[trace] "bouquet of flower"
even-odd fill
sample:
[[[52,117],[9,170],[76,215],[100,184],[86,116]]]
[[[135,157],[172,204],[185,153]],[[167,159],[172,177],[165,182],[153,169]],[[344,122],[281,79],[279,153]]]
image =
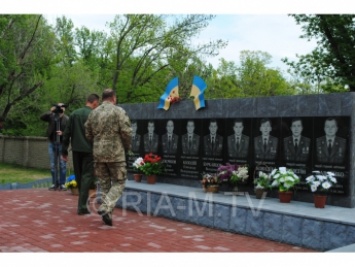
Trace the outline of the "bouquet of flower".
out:
[[[267,174],[261,171],[259,171],[259,173],[258,178],[254,179],[255,189],[269,189],[270,187],[271,181],[271,177]]]
[[[77,188],[77,183],[75,179],[75,175],[70,175],[67,179],[65,185],[65,187],[69,189],[72,188]]]
[[[157,175],[163,172],[163,165],[161,161],[162,160],[161,157],[155,154],[151,153],[147,154],[146,154],[143,160],[144,162],[144,164],[140,166],[140,170],[146,175],[153,175],[153,174]]]
[[[217,170],[217,176],[221,182],[229,182],[232,175],[233,171],[235,171],[237,167],[237,165],[233,165],[228,163],[225,165],[220,165]]]
[[[133,163],[132,165],[135,171],[139,173],[143,172],[142,171],[142,168],[145,163],[143,158],[142,157],[138,157]]]
[[[245,183],[249,177],[248,171],[248,167],[245,165],[243,166],[238,166],[236,170],[232,171],[232,174],[230,178],[230,182],[233,184],[237,184],[239,182]]]
[[[213,175],[208,173],[203,173],[202,176],[202,182],[201,180],[202,185],[204,188],[211,185],[216,185],[220,184],[220,180],[217,175]]]
[[[298,176],[291,170],[287,170],[286,167],[279,167],[278,169],[274,169],[270,174],[270,179],[271,177],[272,181],[271,187],[278,187],[279,191],[284,192],[284,191],[288,191],[294,187],[294,186],[300,182],[300,180]]]
[[[330,172],[312,171],[312,175],[306,178],[306,183],[309,185],[312,192],[321,192],[325,193],[326,192],[333,186],[337,183],[337,181],[334,173]]]

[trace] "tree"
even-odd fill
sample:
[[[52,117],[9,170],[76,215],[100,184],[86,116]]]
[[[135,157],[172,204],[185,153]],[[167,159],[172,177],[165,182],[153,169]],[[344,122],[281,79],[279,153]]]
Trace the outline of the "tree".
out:
[[[12,107],[21,103],[32,95],[43,85],[46,75],[48,75],[53,53],[53,49],[54,37],[48,26],[43,19],[41,15],[2,15],[0,18],[0,111],[5,119]]]
[[[267,65],[271,62],[272,56],[266,52],[258,51],[250,51],[246,50],[241,52],[240,59],[240,67],[238,71],[238,86],[244,96],[264,96],[287,95],[291,95],[295,93],[295,92],[288,83],[282,75],[279,70],[268,68]]]
[[[122,16],[116,16],[110,27],[116,50],[113,67],[113,77],[112,88],[117,91],[117,95],[123,100],[128,101],[132,100],[133,91],[139,90],[146,100],[156,99],[163,91],[167,82],[171,79],[173,75],[189,68],[194,64],[190,59],[201,59],[205,56],[212,56],[217,54],[219,48],[223,47],[227,44],[220,40],[192,47],[191,42],[192,38],[208,25],[208,21],[214,16],[196,15],[178,16],[146,15],[124,15]],[[165,79],[153,80],[160,73],[164,73]],[[184,85],[187,82],[182,81]],[[174,17],[175,21],[171,21]]]
[[[316,15],[291,15],[295,19],[297,24],[301,26],[304,33],[301,37],[309,40],[313,38],[317,40],[317,47],[309,54],[299,56],[298,62],[291,62],[286,58],[282,60],[291,67],[296,72],[306,77],[310,78],[312,82],[317,84],[318,91],[323,88],[328,91],[339,91],[339,88],[343,88],[348,87],[350,91],[355,91],[355,53],[354,49],[355,45],[355,15]]]

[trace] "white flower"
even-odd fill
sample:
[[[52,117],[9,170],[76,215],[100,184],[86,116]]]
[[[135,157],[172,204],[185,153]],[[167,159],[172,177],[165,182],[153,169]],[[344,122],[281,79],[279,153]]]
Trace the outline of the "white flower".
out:
[[[140,167],[143,165],[144,165],[144,161],[142,157],[137,158],[135,161],[134,161],[132,165],[133,165],[133,167],[138,169]]]
[[[328,178],[326,176],[322,175],[316,175],[317,179],[320,181],[324,181]]]
[[[314,176],[310,176],[305,179],[307,183],[313,182],[315,180]]]
[[[315,192],[317,190],[318,186],[314,184],[311,184],[310,188],[312,192]]]
[[[285,178],[285,182],[286,181],[294,182],[295,179],[291,176],[286,176]]]
[[[328,189],[332,186],[328,181],[326,181],[321,184],[323,188],[327,190]]]
[[[286,167],[279,167],[279,170],[281,174],[286,174],[286,171],[287,173]]]
[[[333,184],[336,184],[337,182],[336,178],[332,176],[330,176],[329,179]]]
[[[279,184],[277,180],[274,180],[271,185],[273,187],[277,187]]]
[[[334,176],[335,174],[331,172],[312,171],[313,175],[306,178],[306,183],[309,185],[312,192],[321,191],[328,191],[331,187],[337,183],[337,181],[335,177]]]

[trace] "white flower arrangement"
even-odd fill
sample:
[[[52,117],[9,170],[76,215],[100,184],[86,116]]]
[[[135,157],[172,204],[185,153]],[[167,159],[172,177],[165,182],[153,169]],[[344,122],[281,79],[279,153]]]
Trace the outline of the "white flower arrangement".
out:
[[[234,183],[242,182],[246,182],[249,177],[248,171],[248,167],[246,166],[238,166],[237,170],[232,171],[232,174],[230,178],[230,182],[236,184]]]
[[[271,181],[271,177],[267,174],[261,171],[259,171],[258,179],[257,177],[254,182],[255,186],[255,189],[269,189],[270,187]]]
[[[310,186],[310,190],[313,192],[326,192],[333,186],[337,183],[337,181],[335,177],[335,174],[331,172],[312,171],[312,175],[306,178],[306,183]]]
[[[291,190],[294,186],[300,182],[300,178],[291,170],[287,170],[287,168],[285,167],[279,167],[278,169],[274,169],[270,174],[270,178],[272,179],[271,187],[278,187],[279,191],[283,192]]]
[[[145,163],[143,158],[142,157],[138,157],[133,163],[132,165],[135,170],[139,172],[142,172],[142,168],[141,170],[142,167]]]

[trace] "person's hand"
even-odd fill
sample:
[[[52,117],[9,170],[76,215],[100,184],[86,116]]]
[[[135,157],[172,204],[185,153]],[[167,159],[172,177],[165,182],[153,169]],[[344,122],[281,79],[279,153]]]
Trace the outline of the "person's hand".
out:
[[[68,155],[61,155],[61,159],[66,162],[68,161]]]
[[[64,133],[63,132],[59,130],[55,132],[57,133],[56,134],[59,136],[60,136]]]

